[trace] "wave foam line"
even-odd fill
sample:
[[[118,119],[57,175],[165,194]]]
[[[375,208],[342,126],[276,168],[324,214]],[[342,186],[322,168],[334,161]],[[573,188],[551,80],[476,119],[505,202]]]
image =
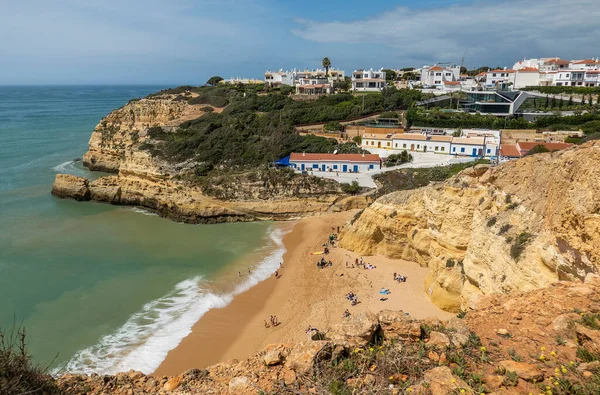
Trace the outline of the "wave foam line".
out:
[[[285,252],[282,240],[287,231],[278,228],[269,232],[270,241],[275,248],[273,252],[264,258],[243,283],[239,284],[231,293],[219,295],[202,288],[207,282],[200,276],[180,282],[165,296],[150,302],[128,319],[126,323],[112,333],[102,337],[98,343],[76,353],[70,361],[51,372],[55,375],[66,373],[113,374],[133,369],[149,374],[156,370],[169,351],[175,348],[191,331],[194,324],[210,309],[224,307],[232,301],[233,297],[244,292],[270,276],[279,266]]]

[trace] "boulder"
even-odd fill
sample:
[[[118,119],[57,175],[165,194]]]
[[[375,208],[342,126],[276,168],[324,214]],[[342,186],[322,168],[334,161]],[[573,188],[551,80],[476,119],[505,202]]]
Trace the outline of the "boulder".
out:
[[[463,334],[459,333],[455,333],[451,335],[451,340],[453,345],[458,348],[462,348],[465,344],[467,344],[469,337]]]
[[[384,336],[387,340],[396,339],[407,341],[411,340],[414,341],[419,340],[421,336],[421,328],[420,323],[414,320],[401,311],[382,310],[377,317]]]
[[[600,353],[600,331],[590,329],[582,325],[577,323],[575,326],[575,330],[579,343],[585,348],[596,354]]]
[[[455,393],[461,389],[468,389],[468,384],[458,377],[452,374],[452,371],[447,366],[441,366],[425,372],[423,380],[429,383],[429,390],[431,395],[446,395],[451,393]]]
[[[448,337],[448,336],[443,333],[435,331],[431,331],[427,344],[429,347],[438,348],[443,348],[450,345],[450,341]]]
[[[79,201],[88,201],[92,198],[90,196],[89,183],[88,179],[67,174],[57,174],[51,191],[52,195],[62,198],[70,198]]]
[[[517,374],[519,378],[530,382],[535,380],[538,382],[544,379],[544,373],[535,365],[530,364],[526,363],[509,360],[506,360],[499,363],[501,367],[508,371],[513,372]]]
[[[467,325],[464,319],[456,318],[458,317],[454,317],[450,319],[443,325],[447,328],[456,332],[454,333],[457,333],[468,337],[470,333],[469,327]]]
[[[176,376],[178,377],[173,377],[171,378],[164,384],[163,389],[169,391],[171,391],[177,389],[180,385],[182,380],[181,376]]]
[[[504,377],[499,375],[485,375],[483,379],[487,389],[496,389],[500,388],[503,384],[504,380]]]
[[[246,388],[250,385],[250,380],[246,377],[243,376],[239,377],[235,377],[230,380],[229,385],[229,389],[235,393],[239,391],[241,391]]]
[[[277,348],[266,353],[263,358],[264,363],[268,366],[274,366],[280,364],[282,361],[282,357],[281,353]]]
[[[333,327],[327,335],[331,340],[348,348],[362,347],[372,340],[379,327],[379,322],[376,316],[370,312],[366,312],[351,316],[348,320],[342,322]]]
[[[298,374],[304,374],[312,371],[315,362],[325,359],[331,356],[332,347],[332,343],[328,341],[312,341],[308,343],[301,343],[292,349],[289,355],[286,357],[285,366],[293,370]]]
[[[586,363],[582,363],[577,367],[577,371],[581,372],[586,371],[593,371],[600,370],[600,361],[593,361]]]

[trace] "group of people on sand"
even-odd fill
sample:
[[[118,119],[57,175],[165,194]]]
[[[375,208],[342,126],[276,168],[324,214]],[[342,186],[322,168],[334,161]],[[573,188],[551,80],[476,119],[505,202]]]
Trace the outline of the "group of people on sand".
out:
[[[282,276],[281,275],[279,271],[280,270],[283,268],[283,264],[284,263],[280,262],[279,266],[279,270],[278,268],[274,273],[275,278],[278,279]]]
[[[407,278],[408,277],[401,275],[396,274],[398,273],[394,273],[394,281],[396,281],[400,283],[402,282],[406,282]]]
[[[274,327],[275,327],[281,324],[280,323],[278,319],[275,315],[271,315],[270,318],[270,325],[265,319],[264,324],[265,328]]]
[[[354,305],[358,304],[358,296],[352,292],[351,292],[346,295],[346,299],[348,299],[351,303],[352,306],[356,306]]]
[[[346,265],[346,267],[349,268],[361,267],[365,270],[371,270],[376,268],[378,266],[375,266],[371,264],[364,261],[362,257],[356,258],[354,263],[350,267],[347,260]]]
[[[332,261],[328,261],[321,257],[321,258],[316,264],[318,268],[322,269],[326,267],[332,266],[333,265]]]

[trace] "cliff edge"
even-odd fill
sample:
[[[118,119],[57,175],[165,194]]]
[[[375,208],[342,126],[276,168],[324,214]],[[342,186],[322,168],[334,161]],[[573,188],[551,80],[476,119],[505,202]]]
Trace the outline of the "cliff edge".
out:
[[[562,280],[581,281],[587,273],[597,273],[600,268],[600,192],[600,142],[591,142],[565,151],[534,155],[493,168],[482,166],[466,170],[447,181],[415,190],[395,192],[381,197],[363,211],[342,234],[340,240],[342,246],[366,255],[379,254],[416,261],[430,269],[424,288],[433,301],[442,308],[452,311],[468,308],[480,295],[538,289]]]

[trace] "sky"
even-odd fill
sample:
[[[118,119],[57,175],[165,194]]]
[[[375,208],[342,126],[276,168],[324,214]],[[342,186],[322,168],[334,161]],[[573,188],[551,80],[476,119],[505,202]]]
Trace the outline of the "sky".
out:
[[[567,59],[586,59],[600,56],[600,8],[597,0],[362,0],[99,0],[0,0],[0,85],[39,84],[133,84],[202,85],[210,76],[263,78],[264,70],[317,68],[325,56],[330,58],[333,66],[350,72],[360,68],[388,68],[419,67],[440,62],[464,63],[467,68],[509,66],[526,57],[559,57]]]

